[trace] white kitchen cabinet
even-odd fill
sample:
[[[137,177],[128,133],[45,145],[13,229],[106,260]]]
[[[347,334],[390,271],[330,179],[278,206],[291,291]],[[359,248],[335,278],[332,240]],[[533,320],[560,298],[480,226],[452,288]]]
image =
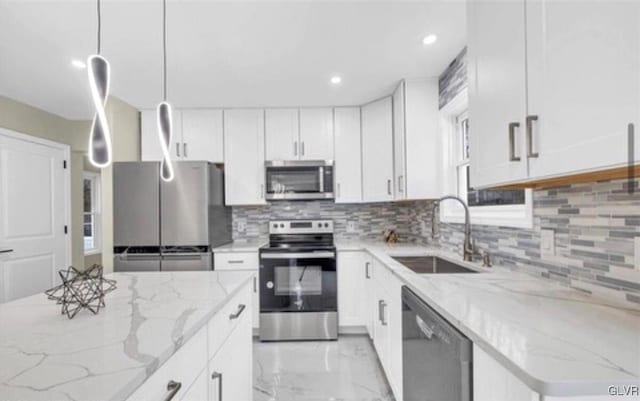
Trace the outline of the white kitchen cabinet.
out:
[[[223,163],[223,125],[222,110],[179,110],[173,109],[172,128],[172,139],[170,145],[170,153],[172,160],[193,160]],[[158,134],[156,110],[142,110],[141,115],[141,161],[161,161],[163,157]]]
[[[333,108],[303,108],[299,110],[300,128],[300,149],[299,154],[301,160],[334,160],[334,140],[333,117]]]
[[[240,320],[233,332],[220,349],[210,361],[208,366],[209,388],[209,399],[217,401],[252,401],[253,377],[252,371],[253,363],[251,319],[247,313],[239,316]]]
[[[471,184],[475,187],[484,187],[502,183],[522,181],[527,178],[527,158],[525,154],[524,125],[526,114],[526,86],[525,29],[524,19],[525,7],[524,0],[516,1],[494,1],[472,0],[467,3],[469,100]]]
[[[365,326],[370,339],[373,339],[374,331],[374,321],[375,323],[377,309],[375,303],[375,282],[373,278],[373,259],[368,253],[364,253],[362,259],[365,266],[365,282],[364,286],[365,300],[364,315],[365,313]]]
[[[373,324],[373,344],[384,371],[387,375],[387,379],[390,379],[389,374],[391,366],[390,363],[390,337],[389,314],[389,296],[383,285],[379,281],[374,281],[374,294],[376,317]],[[374,269],[377,270],[377,265]]]
[[[211,399],[209,395],[209,379],[208,370],[206,365],[200,372],[194,382],[189,388],[184,390],[185,392],[182,397],[175,397],[182,401],[207,401]]]
[[[182,148],[181,155],[183,160],[202,161],[207,161],[215,163],[223,163],[223,111],[214,109],[186,109],[182,111]]]
[[[337,266],[338,292],[338,307],[339,327],[344,332],[353,332],[365,327],[367,315],[366,314],[366,289],[367,261],[362,252],[346,251],[342,252],[338,252]]]
[[[473,395],[474,401],[539,401],[540,397],[504,367],[485,352],[481,348],[474,344],[473,349]]]
[[[441,196],[441,165],[440,156],[441,152],[440,135],[438,128],[438,81],[435,77],[426,79],[417,79],[403,80],[393,94],[394,180],[395,196],[396,200],[437,198]]]
[[[298,160],[300,153],[299,122],[299,109],[265,109],[265,142],[266,160]]]
[[[394,175],[393,146],[392,98],[389,96],[362,106],[362,158],[363,186],[363,202],[383,202],[393,200],[393,179]]]
[[[255,274],[252,285],[252,312],[253,310],[252,325],[256,332],[259,328],[260,293],[259,292],[260,286],[258,285],[259,275],[259,255],[256,250],[255,252],[214,252],[214,270],[219,271],[253,271]]]
[[[150,110],[145,110],[141,111],[141,161],[161,161],[163,157],[159,136],[157,124],[157,113],[155,109]],[[172,139],[169,145],[169,152],[172,160],[178,160],[182,159],[182,113],[174,108],[172,115]]]
[[[335,161],[334,171],[335,191],[335,203],[356,203],[362,201],[362,173],[360,107],[340,107],[334,109]]]
[[[387,288],[388,293],[389,344],[389,371],[387,374],[389,382],[396,399],[403,400],[403,395],[402,389],[403,385],[403,361],[402,328],[402,303],[401,294],[402,282],[393,274]]]
[[[492,2],[473,0],[468,3],[469,107],[471,158],[471,186],[486,187],[539,180],[623,166],[627,163],[628,125],[640,122],[640,3],[620,1],[606,2],[591,0],[571,4],[547,0],[507,2]]]
[[[265,182],[264,163],[265,159],[264,144],[264,111],[260,109],[232,109],[224,111],[224,149],[225,171],[225,196],[227,205],[252,205],[265,203]]]
[[[640,124],[640,3],[636,1],[604,1],[588,0],[572,3],[545,0],[526,1],[527,52],[527,101],[531,140],[530,151],[539,155],[529,159],[530,179],[537,179],[604,168],[624,166],[627,161],[628,123]]]

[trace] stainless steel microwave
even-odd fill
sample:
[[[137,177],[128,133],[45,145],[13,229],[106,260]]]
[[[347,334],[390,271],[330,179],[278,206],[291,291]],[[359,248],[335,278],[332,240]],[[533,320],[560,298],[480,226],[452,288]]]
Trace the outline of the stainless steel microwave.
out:
[[[322,199],[334,199],[334,184],[333,161],[265,161],[266,187],[266,199],[271,200],[299,200]]]

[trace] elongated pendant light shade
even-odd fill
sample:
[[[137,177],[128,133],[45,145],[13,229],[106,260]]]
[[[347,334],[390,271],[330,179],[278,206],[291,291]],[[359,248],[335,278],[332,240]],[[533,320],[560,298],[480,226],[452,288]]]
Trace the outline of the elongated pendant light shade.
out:
[[[102,168],[109,166],[112,161],[112,153],[111,136],[105,110],[106,101],[109,94],[110,78],[110,67],[108,61],[100,55],[93,55],[88,58],[87,63],[88,75],[92,100],[94,105],[95,111],[89,136],[89,159],[92,164],[97,167]]]
[[[163,181],[168,182],[172,181],[174,177],[174,173],[170,155],[169,147],[172,142],[172,107],[168,102],[164,101],[157,106],[157,120],[159,139],[163,155],[163,158],[161,162],[161,177]]]

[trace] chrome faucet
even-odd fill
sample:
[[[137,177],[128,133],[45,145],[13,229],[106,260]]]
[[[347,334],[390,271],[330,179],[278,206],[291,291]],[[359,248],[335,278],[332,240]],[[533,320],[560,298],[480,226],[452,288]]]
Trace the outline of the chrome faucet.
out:
[[[432,239],[437,238],[436,221],[436,213],[439,208],[440,203],[445,200],[449,200],[449,199],[458,201],[463,206],[465,213],[464,239],[463,252],[463,261],[472,261],[474,252],[471,236],[470,217],[469,209],[466,203],[459,197],[452,195],[448,195],[443,197],[442,197],[435,202],[432,209]]]

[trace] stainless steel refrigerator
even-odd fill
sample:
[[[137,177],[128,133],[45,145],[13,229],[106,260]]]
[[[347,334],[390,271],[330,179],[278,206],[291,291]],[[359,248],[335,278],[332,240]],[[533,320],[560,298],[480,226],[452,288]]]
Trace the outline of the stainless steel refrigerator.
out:
[[[231,208],[224,205],[224,175],[222,167],[206,162],[179,161],[174,163],[175,178],[170,182],[160,180],[160,162],[117,162],[113,164],[113,190],[114,270],[119,272],[128,271],[167,271],[212,270],[211,248],[231,242]]]

